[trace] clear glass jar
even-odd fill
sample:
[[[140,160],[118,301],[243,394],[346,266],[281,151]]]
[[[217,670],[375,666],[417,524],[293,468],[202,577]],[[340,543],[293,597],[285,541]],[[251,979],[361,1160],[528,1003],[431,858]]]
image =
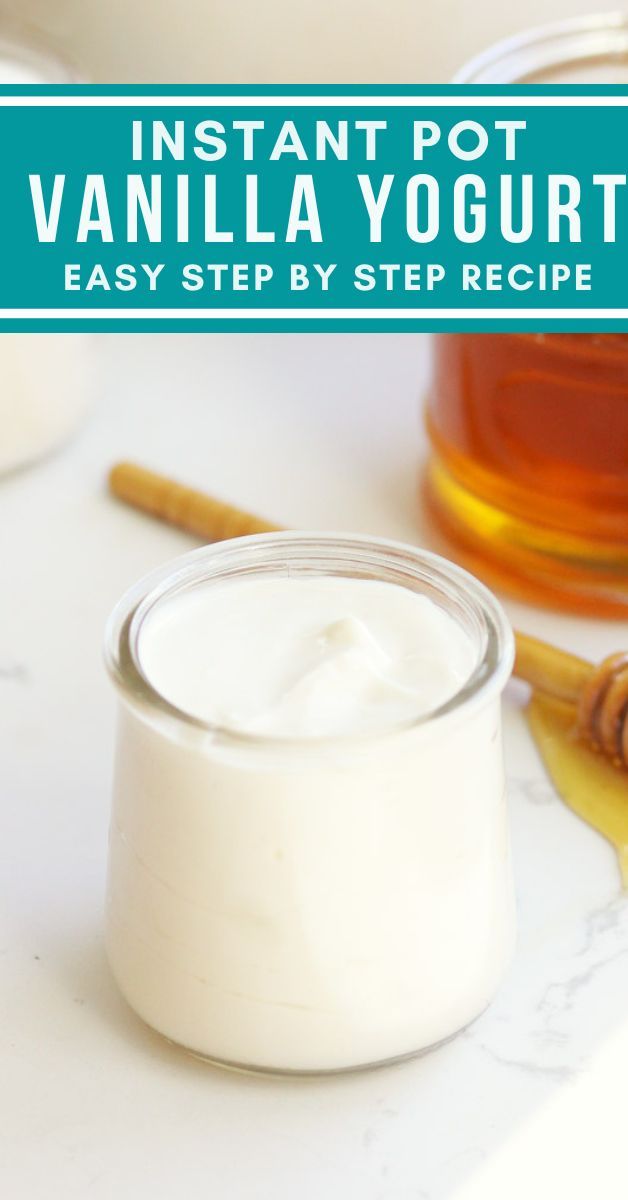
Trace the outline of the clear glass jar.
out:
[[[457,555],[484,578],[531,599],[600,615],[625,615],[628,610],[628,334],[502,334],[446,334],[434,338],[434,371],[427,420],[433,455],[428,468],[426,497],[438,523],[457,548]],[[458,73],[454,82],[479,84],[516,83],[628,82],[628,21],[620,14],[564,21],[508,39],[478,56]]]
[[[622,11],[566,19],[530,29],[494,44],[465,64],[454,76],[453,82],[457,84],[506,84],[518,82],[527,84],[628,83],[628,17]]]
[[[495,597],[464,571],[432,554],[392,542],[330,535],[273,533],[216,544],[188,554],[143,580],[120,601],[107,628],[107,663],[119,697],[118,738],[109,863],[106,936],[110,963],[123,995],[141,1017],[169,1039],[214,1062],[247,1069],[305,1073],[347,1070],[405,1057],[445,1039],[476,1017],[490,1002],[512,952],[514,920],[500,732],[500,696],[512,667],[514,639]],[[262,737],[211,726],[176,708],[155,690],[142,667],[142,638],[150,634],[149,619],[184,590],[260,573],[309,579],[327,575],[382,580],[428,595],[467,633],[476,658],[471,675],[455,696],[429,715],[368,737],[293,738]]]

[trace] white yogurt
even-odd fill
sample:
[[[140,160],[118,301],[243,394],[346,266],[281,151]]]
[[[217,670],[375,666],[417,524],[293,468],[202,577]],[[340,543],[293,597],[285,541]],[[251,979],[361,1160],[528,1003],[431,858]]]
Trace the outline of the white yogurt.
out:
[[[513,919],[500,738],[499,694],[510,667],[511,644],[499,609],[474,580],[451,567],[461,595],[503,645],[483,686],[476,679],[488,631],[454,610],[451,594],[435,600],[412,589],[422,580],[392,581],[384,568],[389,544],[372,543],[379,556],[368,579],[340,575],[339,564],[365,554],[366,543],[269,534],[206,550],[183,561],[187,587],[158,588],[137,611],[137,591],[120,605],[112,633],[113,672],[123,689],[111,839],[107,943],[112,966],[124,995],[143,1018],[166,1036],[211,1059],[259,1068],[304,1071],[332,1070],[378,1062],[417,1051],[446,1037],[476,1016],[490,1000],[511,951]],[[264,571],[239,577],[230,570],[261,553],[266,556]],[[306,562],[322,544],[331,574],[312,574]],[[417,559],[437,577],[442,561],[407,549],[410,568]],[[126,663],[123,644],[133,647],[134,664]]]
[[[427,597],[384,581],[327,576],[307,579],[256,576],[217,584],[211,582],[186,592],[157,609],[145,627],[140,646],[141,665],[153,686],[180,709],[204,720],[242,732],[295,737],[377,734],[396,724],[429,713],[452,697],[471,675],[477,657],[473,642],[454,620]]]

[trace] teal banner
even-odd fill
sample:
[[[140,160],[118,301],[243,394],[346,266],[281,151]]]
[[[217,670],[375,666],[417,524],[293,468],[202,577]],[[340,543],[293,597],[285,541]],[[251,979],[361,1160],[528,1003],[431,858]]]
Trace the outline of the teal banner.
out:
[[[0,87],[0,132],[5,163],[0,190],[0,327],[7,329],[415,330],[424,329],[628,329],[628,87],[234,88]]]

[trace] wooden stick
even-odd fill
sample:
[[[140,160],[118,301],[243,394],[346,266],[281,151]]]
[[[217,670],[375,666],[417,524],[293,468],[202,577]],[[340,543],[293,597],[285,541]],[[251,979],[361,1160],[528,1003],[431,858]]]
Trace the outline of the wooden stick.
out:
[[[538,690],[576,706],[578,714],[577,724],[579,733],[616,760],[628,766],[628,655],[621,653],[611,656],[599,666],[515,630],[516,654],[514,674]],[[277,531],[281,527],[201,492],[129,462],[114,465],[109,477],[110,489],[116,497],[137,508],[208,541],[217,541],[256,533]]]
[[[109,488],[115,496],[130,505],[208,541],[218,541],[250,534],[275,531],[278,527],[245,511],[130,462],[121,462],[113,467],[109,476]]]
[[[562,700],[572,703],[577,703],[585,684],[590,678],[593,667],[591,663],[579,657],[520,632],[515,631],[516,655],[514,674],[535,688]]]

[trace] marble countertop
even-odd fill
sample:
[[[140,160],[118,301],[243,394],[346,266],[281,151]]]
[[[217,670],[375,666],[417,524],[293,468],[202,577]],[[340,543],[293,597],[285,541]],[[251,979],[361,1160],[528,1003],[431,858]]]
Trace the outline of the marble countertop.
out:
[[[423,541],[416,483],[422,447],[417,411],[427,372],[426,343],[411,336],[102,336],[93,340],[95,401],[91,419],[63,453],[0,482],[0,619],[1,1009],[0,1186],[10,1200],[112,1200],[202,1200],[505,1200],[618,1194],[624,1165],[624,1083],[628,1061],[628,914],[612,849],[561,805],[544,774],[520,713],[525,693],[512,684],[505,700],[506,749],[520,929],[517,957],[494,1004],[469,1030],[436,1051],[399,1066],[357,1075],[302,1081],[239,1076],[205,1066],[158,1038],[127,1009],[111,981],[102,951],[102,911],[115,703],[101,664],[102,624],[119,593],[140,574],[193,545],[191,539],[112,502],[102,486],[108,466],[119,457],[134,457],[294,527],[335,527]],[[549,614],[510,603],[507,607],[518,626],[596,658],[628,641],[628,627]]]

